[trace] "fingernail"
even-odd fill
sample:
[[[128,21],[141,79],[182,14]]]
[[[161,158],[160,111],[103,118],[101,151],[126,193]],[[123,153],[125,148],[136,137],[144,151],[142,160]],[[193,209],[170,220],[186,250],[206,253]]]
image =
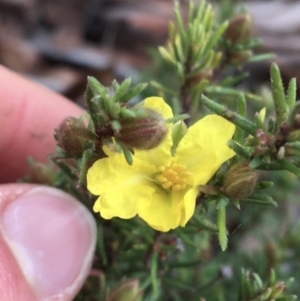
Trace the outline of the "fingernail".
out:
[[[5,208],[2,217],[2,230],[6,241],[19,264],[21,270],[38,297],[49,300],[54,296],[62,295],[66,292],[70,293],[78,288],[88,274],[93,255],[95,245],[96,229],[94,220],[88,210],[71,196],[57,189],[46,187],[39,187],[31,190],[9,203]]]

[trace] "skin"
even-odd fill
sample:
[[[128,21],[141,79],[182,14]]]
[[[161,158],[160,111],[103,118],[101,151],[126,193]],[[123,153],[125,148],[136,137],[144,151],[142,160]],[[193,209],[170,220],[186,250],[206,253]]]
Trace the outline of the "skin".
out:
[[[81,109],[63,97],[52,92],[41,86],[35,84],[22,78],[0,66],[0,99],[1,103],[0,116],[0,134],[0,158],[1,170],[0,179],[1,183],[7,183],[12,182],[25,174],[28,169],[28,165],[27,160],[28,156],[32,156],[38,161],[45,161],[47,155],[55,150],[55,142],[53,138],[54,129],[65,117],[72,116],[79,116],[83,113]]]
[[[56,300],[65,301],[72,300],[80,288],[89,271],[89,263],[85,263],[83,254],[78,257],[80,273],[80,277],[75,281],[71,282],[68,287],[59,288],[60,298],[52,296],[50,291],[39,295],[39,284],[33,285],[27,277],[23,267],[10,246],[2,229],[9,218],[6,212],[16,199],[37,188],[44,193],[44,186],[15,183],[17,179],[25,175],[28,170],[27,157],[31,156],[38,161],[46,161],[46,156],[55,150],[55,142],[53,138],[54,129],[65,117],[82,115],[82,110],[73,103],[41,86],[27,80],[0,66],[0,194],[0,299],[4,301],[23,301]],[[84,212],[82,220],[71,220],[75,227],[78,222],[86,223],[85,231],[90,235],[89,241],[85,243],[92,248],[95,242],[94,224],[90,220],[89,212]],[[63,195],[58,197],[72,208],[77,206],[76,202]],[[52,210],[51,206],[56,206],[57,212],[52,214],[60,214],[60,207],[55,205],[55,199],[48,204],[46,210]],[[85,237],[79,237],[76,243],[81,244]],[[68,218],[68,212],[64,215]],[[52,291],[56,289],[54,284]],[[57,250],[62,252],[66,250]],[[80,266],[88,266],[83,268]],[[73,224],[68,226],[73,227]]]

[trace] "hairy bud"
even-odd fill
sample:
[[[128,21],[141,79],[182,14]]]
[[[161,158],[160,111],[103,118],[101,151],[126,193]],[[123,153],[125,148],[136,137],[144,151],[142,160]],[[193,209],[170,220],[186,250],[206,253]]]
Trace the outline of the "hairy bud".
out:
[[[138,109],[138,110],[135,118],[121,118],[118,120],[121,126],[119,130],[114,130],[114,136],[125,146],[129,148],[143,149],[146,150],[152,149],[158,146],[162,142],[166,135],[168,130],[165,121],[161,115],[155,111],[147,108]]]
[[[246,198],[251,195],[254,189],[258,177],[257,172],[249,167],[248,162],[244,161],[236,164],[231,167],[225,175],[224,177],[222,191],[228,196],[235,199],[239,199]]]
[[[136,301],[140,300],[140,297],[142,292],[140,288],[139,287],[139,281],[137,280],[129,280],[117,286],[109,295],[107,299],[107,301]]]
[[[281,296],[282,296],[282,295],[286,289],[286,286],[284,282],[279,282],[275,284],[271,287],[272,292],[270,298],[272,298],[272,300],[274,300]]]
[[[34,162],[34,164],[30,166],[29,172],[28,173],[24,179],[25,182],[32,183],[47,185],[53,185],[53,180],[54,182],[56,175],[57,177],[57,172],[51,164],[46,164],[39,162]]]
[[[207,68],[202,70],[190,78],[188,80],[188,84],[193,85],[195,85],[199,83],[203,80],[211,81],[211,80],[213,76],[213,70]]]
[[[90,131],[85,127],[82,121],[76,118],[72,117],[67,117],[69,118],[64,119],[60,125],[55,131],[55,138],[57,141],[57,145],[67,152],[70,156],[75,157],[81,155],[86,148],[88,144],[91,140],[95,140],[96,136]]]
[[[225,37],[231,42],[235,44],[235,43],[239,43],[244,41],[248,39],[249,38],[252,24],[252,19],[250,14],[248,13],[243,13],[236,16],[231,19],[227,28],[225,32]]]
[[[233,65],[240,65],[247,62],[250,57],[252,57],[253,54],[252,51],[248,50],[247,51],[243,51],[232,53],[230,54],[229,63]]]

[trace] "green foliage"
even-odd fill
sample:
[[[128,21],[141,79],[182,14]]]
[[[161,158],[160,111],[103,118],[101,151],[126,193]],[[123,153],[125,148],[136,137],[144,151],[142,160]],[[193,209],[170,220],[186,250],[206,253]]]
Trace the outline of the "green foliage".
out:
[[[260,42],[250,36],[251,18],[246,12],[240,12],[235,15],[232,7],[217,19],[212,6],[202,0],[198,6],[191,2],[186,23],[181,15],[179,4],[175,2],[174,13],[174,22],[170,22],[168,42],[159,48],[160,57],[155,76],[148,80],[156,95],[162,95],[169,103],[177,116],[166,122],[174,123],[173,139],[177,145],[186,132],[186,125],[181,121],[191,116],[186,122],[192,124],[210,111],[222,116],[236,125],[235,137],[227,143],[237,155],[224,165],[210,181],[201,187],[201,192],[197,198],[195,212],[186,227],[163,233],[155,231],[138,218],[127,220],[116,218],[104,220],[97,216],[98,234],[95,259],[93,263],[94,276],[89,278],[76,300],[98,300],[103,301],[142,300],[146,301],[175,300],[193,300],[281,301],[296,300],[295,296],[285,292],[288,287],[292,293],[299,294],[299,290],[289,278],[294,277],[297,284],[300,280],[300,274],[297,268],[299,260],[299,222],[291,221],[289,212],[294,205],[282,201],[291,197],[292,184],[300,174],[300,107],[296,100],[296,80],[292,78],[286,90],[283,85],[279,67],[274,63],[271,67],[271,92],[274,112],[255,112],[249,117],[258,102],[262,103],[265,97],[237,89],[237,84],[243,81],[247,75],[242,69],[243,63],[269,58],[269,54],[253,55],[255,48]],[[119,84],[115,80],[110,88],[104,87],[95,78],[89,77],[86,92],[88,112],[84,120],[76,120],[60,126],[56,132],[56,138],[61,149],[51,157],[58,169],[51,167],[39,169],[38,174],[46,177],[29,176],[26,181],[47,180],[47,184],[64,189],[82,201],[91,211],[95,199],[86,191],[86,170],[97,160],[106,156],[105,147],[112,151],[122,151],[129,165],[133,162],[135,145],[126,143],[120,133],[126,128],[132,134],[135,130],[131,125],[140,125],[140,120],[151,117],[157,124],[162,120],[137,106],[132,106],[130,100],[136,96],[140,96],[146,84],[133,85],[129,78]],[[66,139],[69,144],[59,143],[66,133],[75,139]],[[255,242],[259,246],[250,252]],[[251,244],[246,240],[250,238],[255,239]],[[275,271],[280,280],[276,282]],[[282,226],[285,230],[279,235]]]
[[[297,297],[294,295],[288,295],[283,292],[286,290],[286,284],[283,282],[276,282],[276,276],[274,270],[271,270],[269,278],[267,284],[264,284],[259,275],[255,273],[251,274],[242,269],[241,274],[240,286],[239,291],[238,301],[250,300],[255,301],[270,301],[274,300],[287,301],[297,300]],[[294,280],[295,279],[291,278],[287,282],[287,286],[291,285]]]

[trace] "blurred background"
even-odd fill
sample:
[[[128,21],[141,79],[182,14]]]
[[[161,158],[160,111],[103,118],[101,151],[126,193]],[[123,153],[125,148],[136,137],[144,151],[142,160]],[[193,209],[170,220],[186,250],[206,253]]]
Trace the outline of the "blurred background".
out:
[[[87,75],[92,75],[96,77],[104,84],[110,84],[113,78],[120,79],[129,76],[136,78],[140,71],[151,72],[151,47],[163,44],[167,37],[168,23],[173,17],[173,0],[43,0],[0,0],[0,63],[76,101],[81,103]],[[279,0],[275,1],[242,1],[225,0],[213,2],[217,6],[222,2],[228,5],[245,5],[248,11],[252,14],[254,22],[253,35],[261,37],[264,41],[264,45],[261,51],[274,52],[278,55],[276,59],[282,69],[285,78],[300,77],[300,1]],[[269,81],[268,68],[268,62],[245,66],[253,72],[250,80],[255,84]],[[188,1],[181,1],[182,11],[187,11]]]

